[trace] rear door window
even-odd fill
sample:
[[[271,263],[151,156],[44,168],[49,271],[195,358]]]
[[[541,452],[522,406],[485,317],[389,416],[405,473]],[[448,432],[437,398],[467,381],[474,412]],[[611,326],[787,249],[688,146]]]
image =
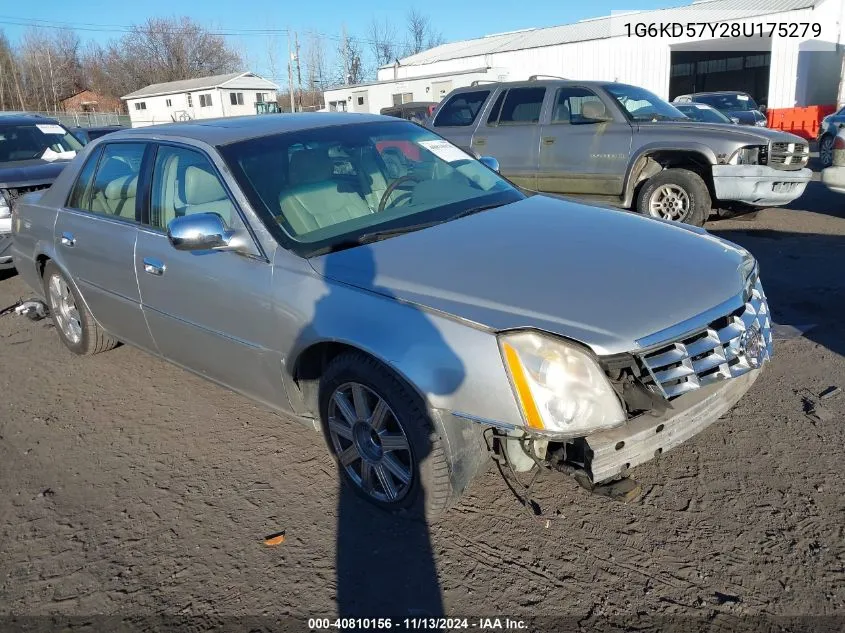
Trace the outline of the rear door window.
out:
[[[439,111],[434,123],[435,127],[455,127],[472,125],[486,100],[490,94],[489,90],[474,91],[456,94],[447,101]]]
[[[541,87],[529,87],[527,88],[516,88],[509,90],[504,100],[498,120],[499,124],[534,124],[539,122],[541,112],[546,89]]]
[[[136,204],[138,180],[142,159],[147,147],[146,143],[112,143],[104,146],[97,167],[96,174],[91,185],[87,185],[87,172],[91,159],[86,164],[69,202],[69,206],[101,215],[113,216],[134,221],[136,217]]]
[[[502,107],[503,102],[507,91],[502,91],[497,98],[491,110],[487,120],[487,125],[496,125],[498,121]]]

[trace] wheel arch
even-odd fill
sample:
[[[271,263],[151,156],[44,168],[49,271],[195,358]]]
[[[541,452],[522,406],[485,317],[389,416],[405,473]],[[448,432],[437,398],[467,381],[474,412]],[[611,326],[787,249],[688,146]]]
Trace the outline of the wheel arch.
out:
[[[707,186],[712,198],[715,199],[711,167],[717,162],[715,154],[708,147],[696,145],[686,146],[657,146],[644,148],[630,160],[627,174],[623,200],[623,206],[630,209],[637,197],[640,187],[650,178],[664,169],[675,168],[684,168],[694,172],[701,176]]]
[[[402,369],[375,351],[364,346],[347,340],[329,339],[322,339],[311,342],[295,353],[293,362],[289,364],[288,377],[292,384],[294,391],[291,399],[297,401],[292,403],[299,413],[316,417],[318,416],[319,381],[329,364],[336,358],[345,353],[356,352],[367,356],[380,363],[393,373],[421,399],[425,406],[429,407],[428,399],[411,378],[402,371]]]

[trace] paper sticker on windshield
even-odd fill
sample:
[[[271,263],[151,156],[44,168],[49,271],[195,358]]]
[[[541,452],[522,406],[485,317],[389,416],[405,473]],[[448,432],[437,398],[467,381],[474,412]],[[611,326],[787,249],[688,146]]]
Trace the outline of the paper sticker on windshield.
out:
[[[446,141],[436,140],[430,141],[420,141],[419,144],[426,149],[442,160],[448,163],[473,159],[467,153]]]
[[[709,108],[709,106],[702,104],[696,104],[696,108],[700,109],[705,110]]]
[[[50,134],[65,135],[66,131],[60,125],[54,124],[36,124],[36,126],[42,133],[46,134]]]
[[[737,99],[741,101],[748,101],[749,99],[749,97],[745,95],[737,95]]]

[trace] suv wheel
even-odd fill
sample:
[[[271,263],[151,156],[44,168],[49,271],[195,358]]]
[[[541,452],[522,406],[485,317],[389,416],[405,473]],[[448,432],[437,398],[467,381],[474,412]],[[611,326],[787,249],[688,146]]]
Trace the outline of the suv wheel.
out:
[[[819,159],[822,167],[825,168],[830,167],[833,163],[833,153],[834,137],[828,133],[822,139],[819,144]]]
[[[350,352],[339,356],[330,363],[320,381],[319,408],[327,443],[336,460],[341,477],[355,493],[385,510],[408,512],[412,517],[433,520],[450,505],[454,494],[449,473],[450,469],[441,440],[423,402],[417,394],[386,367],[371,357],[358,352]]]
[[[657,218],[702,226],[709,215],[712,203],[708,187],[699,175],[687,169],[673,168],[664,170],[651,178],[642,186],[637,199],[637,210],[642,214]]]

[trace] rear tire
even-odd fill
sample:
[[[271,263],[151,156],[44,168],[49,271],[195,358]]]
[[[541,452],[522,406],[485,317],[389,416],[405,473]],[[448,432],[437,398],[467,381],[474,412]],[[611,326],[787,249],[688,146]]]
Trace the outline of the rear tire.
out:
[[[697,173],[681,168],[670,168],[662,171],[646,181],[640,190],[637,200],[637,211],[647,216],[702,226],[711,213],[712,201],[706,183]]]
[[[327,444],[337,463],[341,478],[356,494],[388,512],[404,512],[412,517],[433,521],[451,505],[455,495],[450,476],[450,469],[442,441],[422,399],[393,372],[376,360],[360,352],[347,352],[332,360],[320,380],[319,409]],[[409,477],[409,482],[403,482],[405,472]],[[338,398],[346,403],[340,407]]]
[[[97,324],[74,287],[67,279],[57,265],[51,261],[46,263],[43,273],[44,290],[51,317],[61,340],[69,350],[79,355],[91,355],[110,350],[118,345],[118,340],[108,334]]]

